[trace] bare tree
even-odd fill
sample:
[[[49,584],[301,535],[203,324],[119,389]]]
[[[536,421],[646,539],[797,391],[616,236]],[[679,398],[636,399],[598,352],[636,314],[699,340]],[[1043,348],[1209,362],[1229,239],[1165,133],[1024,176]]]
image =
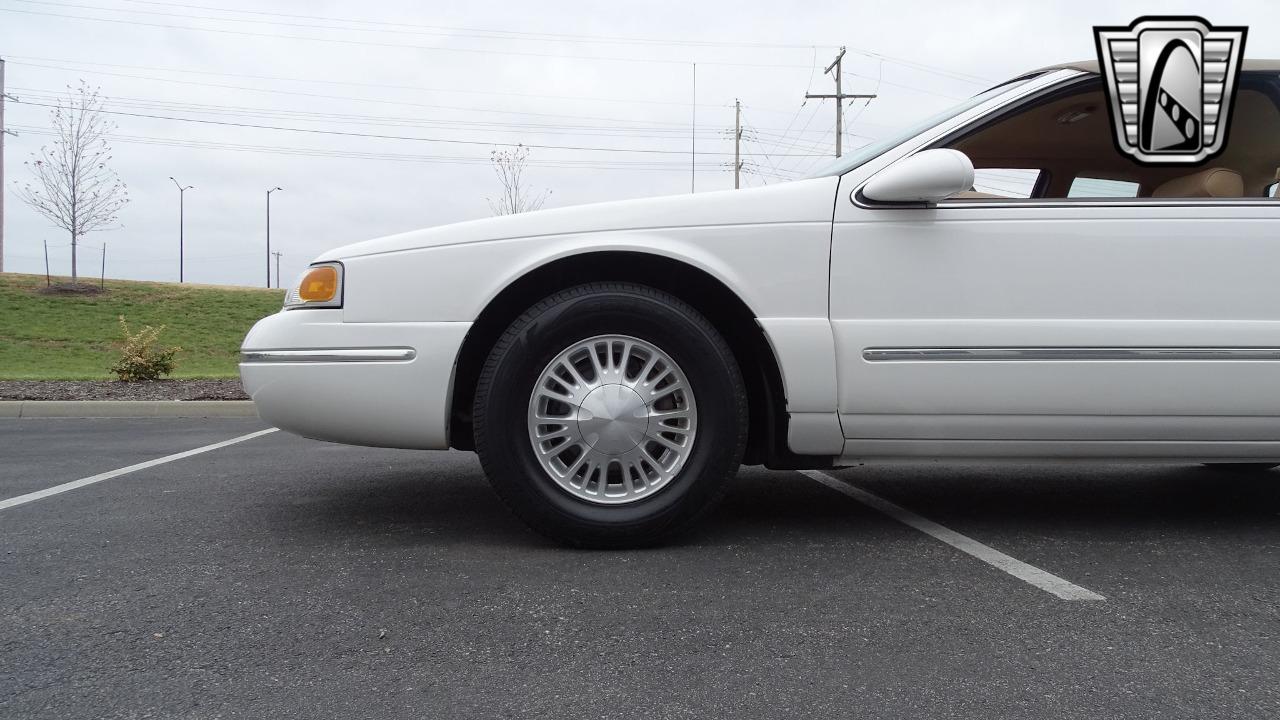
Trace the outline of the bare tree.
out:
[[[82,236],[116,223],[118,211],[128,202],[127,188],[108,164],[112,157],[107,137],[116,127],[101,112],[102,100],[96,88],[91,89],[82,80],[77,88],[68,87],[67,97],[59,99],[50,114],[53,143],[42,147],[27,163],[35,178],[16,189],[16,194],[36,211],[59,227],[69,232],[71,237],[71,275],[74,283],[77,277],[77,243]]]
[[[496,199],[486,198],[494,215],[508,215],[539,210],[552,192],[548,188],[536,193],[529,188],[524,177],[529,157],[529,148],[521,145],[511,149],[491,151],[491,161],[495,172],[502,186],[502,194]]]

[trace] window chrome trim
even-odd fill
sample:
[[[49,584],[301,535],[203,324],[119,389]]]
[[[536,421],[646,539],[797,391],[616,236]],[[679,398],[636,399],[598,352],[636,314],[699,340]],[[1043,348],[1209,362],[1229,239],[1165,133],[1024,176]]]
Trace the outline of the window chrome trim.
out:
[[[1280,361],[1280,347],[1011,347],[957,347],[943,348],[873,347],[863,349],[862,356],[866,362],[906,362],[929,361],[959,362],[976,361],[1135,361],[1179,360],[1183,361],[1226,360],[1235,361],[1246,360]]]
[[[389,348],[353,348],[241,350],[241,363],[252,364],[293,363],[387,362],[411,362],[416,356],[416,349],[405,347],[391,347]]]
[[[983,199],[965,200],[945,200],[933,206],[939,209],[948,209],[966,207],[1007,208],[1102,207],[1269,207],[1280,208],[1280,203],[1271,198],[1261,197],[1249,198],[1056,198],[1052,199],[1034,198]]]
[[[965,208],[1006,209],[1015,208],[1019,209],[1123,207],[1149,208],[1156,207],[1267,207],[1280,209],[1280,202],[1275,198],[1260,197],[1240,198],[1056,198],[1052,199],[1034,198],[980,199],[964,200],[958,199],[944,200],[935,204],[917,203],[873,203],[863,198],[858,191],[854,191],[850,199],[856,207],[872,210],[899,209],[926,209],[935,210]]]

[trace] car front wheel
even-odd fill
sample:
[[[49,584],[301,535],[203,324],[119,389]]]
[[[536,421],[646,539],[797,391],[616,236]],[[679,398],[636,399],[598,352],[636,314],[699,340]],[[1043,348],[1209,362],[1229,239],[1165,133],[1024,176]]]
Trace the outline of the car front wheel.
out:
[[[474,411],[476,448],[491,484],[513,511],[534,529],[554,539],[578,546],[611,547],[651,545],[689,527],[719,499],[740,461],[746,436],[747,400],[738,364],[724,339],[704,316],[676,297],[648,287],[625,283],[594,283],[558,292],[535,305],[514,321],[492,350],[477,384]]]

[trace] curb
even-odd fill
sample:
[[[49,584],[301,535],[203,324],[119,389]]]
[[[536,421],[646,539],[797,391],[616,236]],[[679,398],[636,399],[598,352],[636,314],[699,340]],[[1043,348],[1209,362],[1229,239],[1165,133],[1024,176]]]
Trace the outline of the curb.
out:
[[[31,418],[215,418],[258,417],[253,401],[216,401],[0,401],[0,418],[8,419]]]

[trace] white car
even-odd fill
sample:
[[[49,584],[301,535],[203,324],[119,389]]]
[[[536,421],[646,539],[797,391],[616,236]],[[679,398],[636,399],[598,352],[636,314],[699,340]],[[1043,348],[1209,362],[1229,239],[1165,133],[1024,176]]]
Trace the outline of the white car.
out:
[[[1245,61],[1225,151],[1200,167],[1148,167],[1118,152],[1096,62],[1044,68],[991,89],[891,139],[863,148],[804,180],[758,188],[573,207],[450,225],[353,244],[323,254],[288,294],[284,310],[259,322],[243,341],[242,380],[264,420],[299,435],[342,443],[403,448],[476,450],[497,492],[523,520],[544,534],[576,545],[609,546],[653,543],[692,524],[721,494],[741,463],[807,469],[895,459],[1034,459],[1220,463],[1251,467],[1280,464],[1280,200],[1274,199],[1280,156],[1280,61]]]

